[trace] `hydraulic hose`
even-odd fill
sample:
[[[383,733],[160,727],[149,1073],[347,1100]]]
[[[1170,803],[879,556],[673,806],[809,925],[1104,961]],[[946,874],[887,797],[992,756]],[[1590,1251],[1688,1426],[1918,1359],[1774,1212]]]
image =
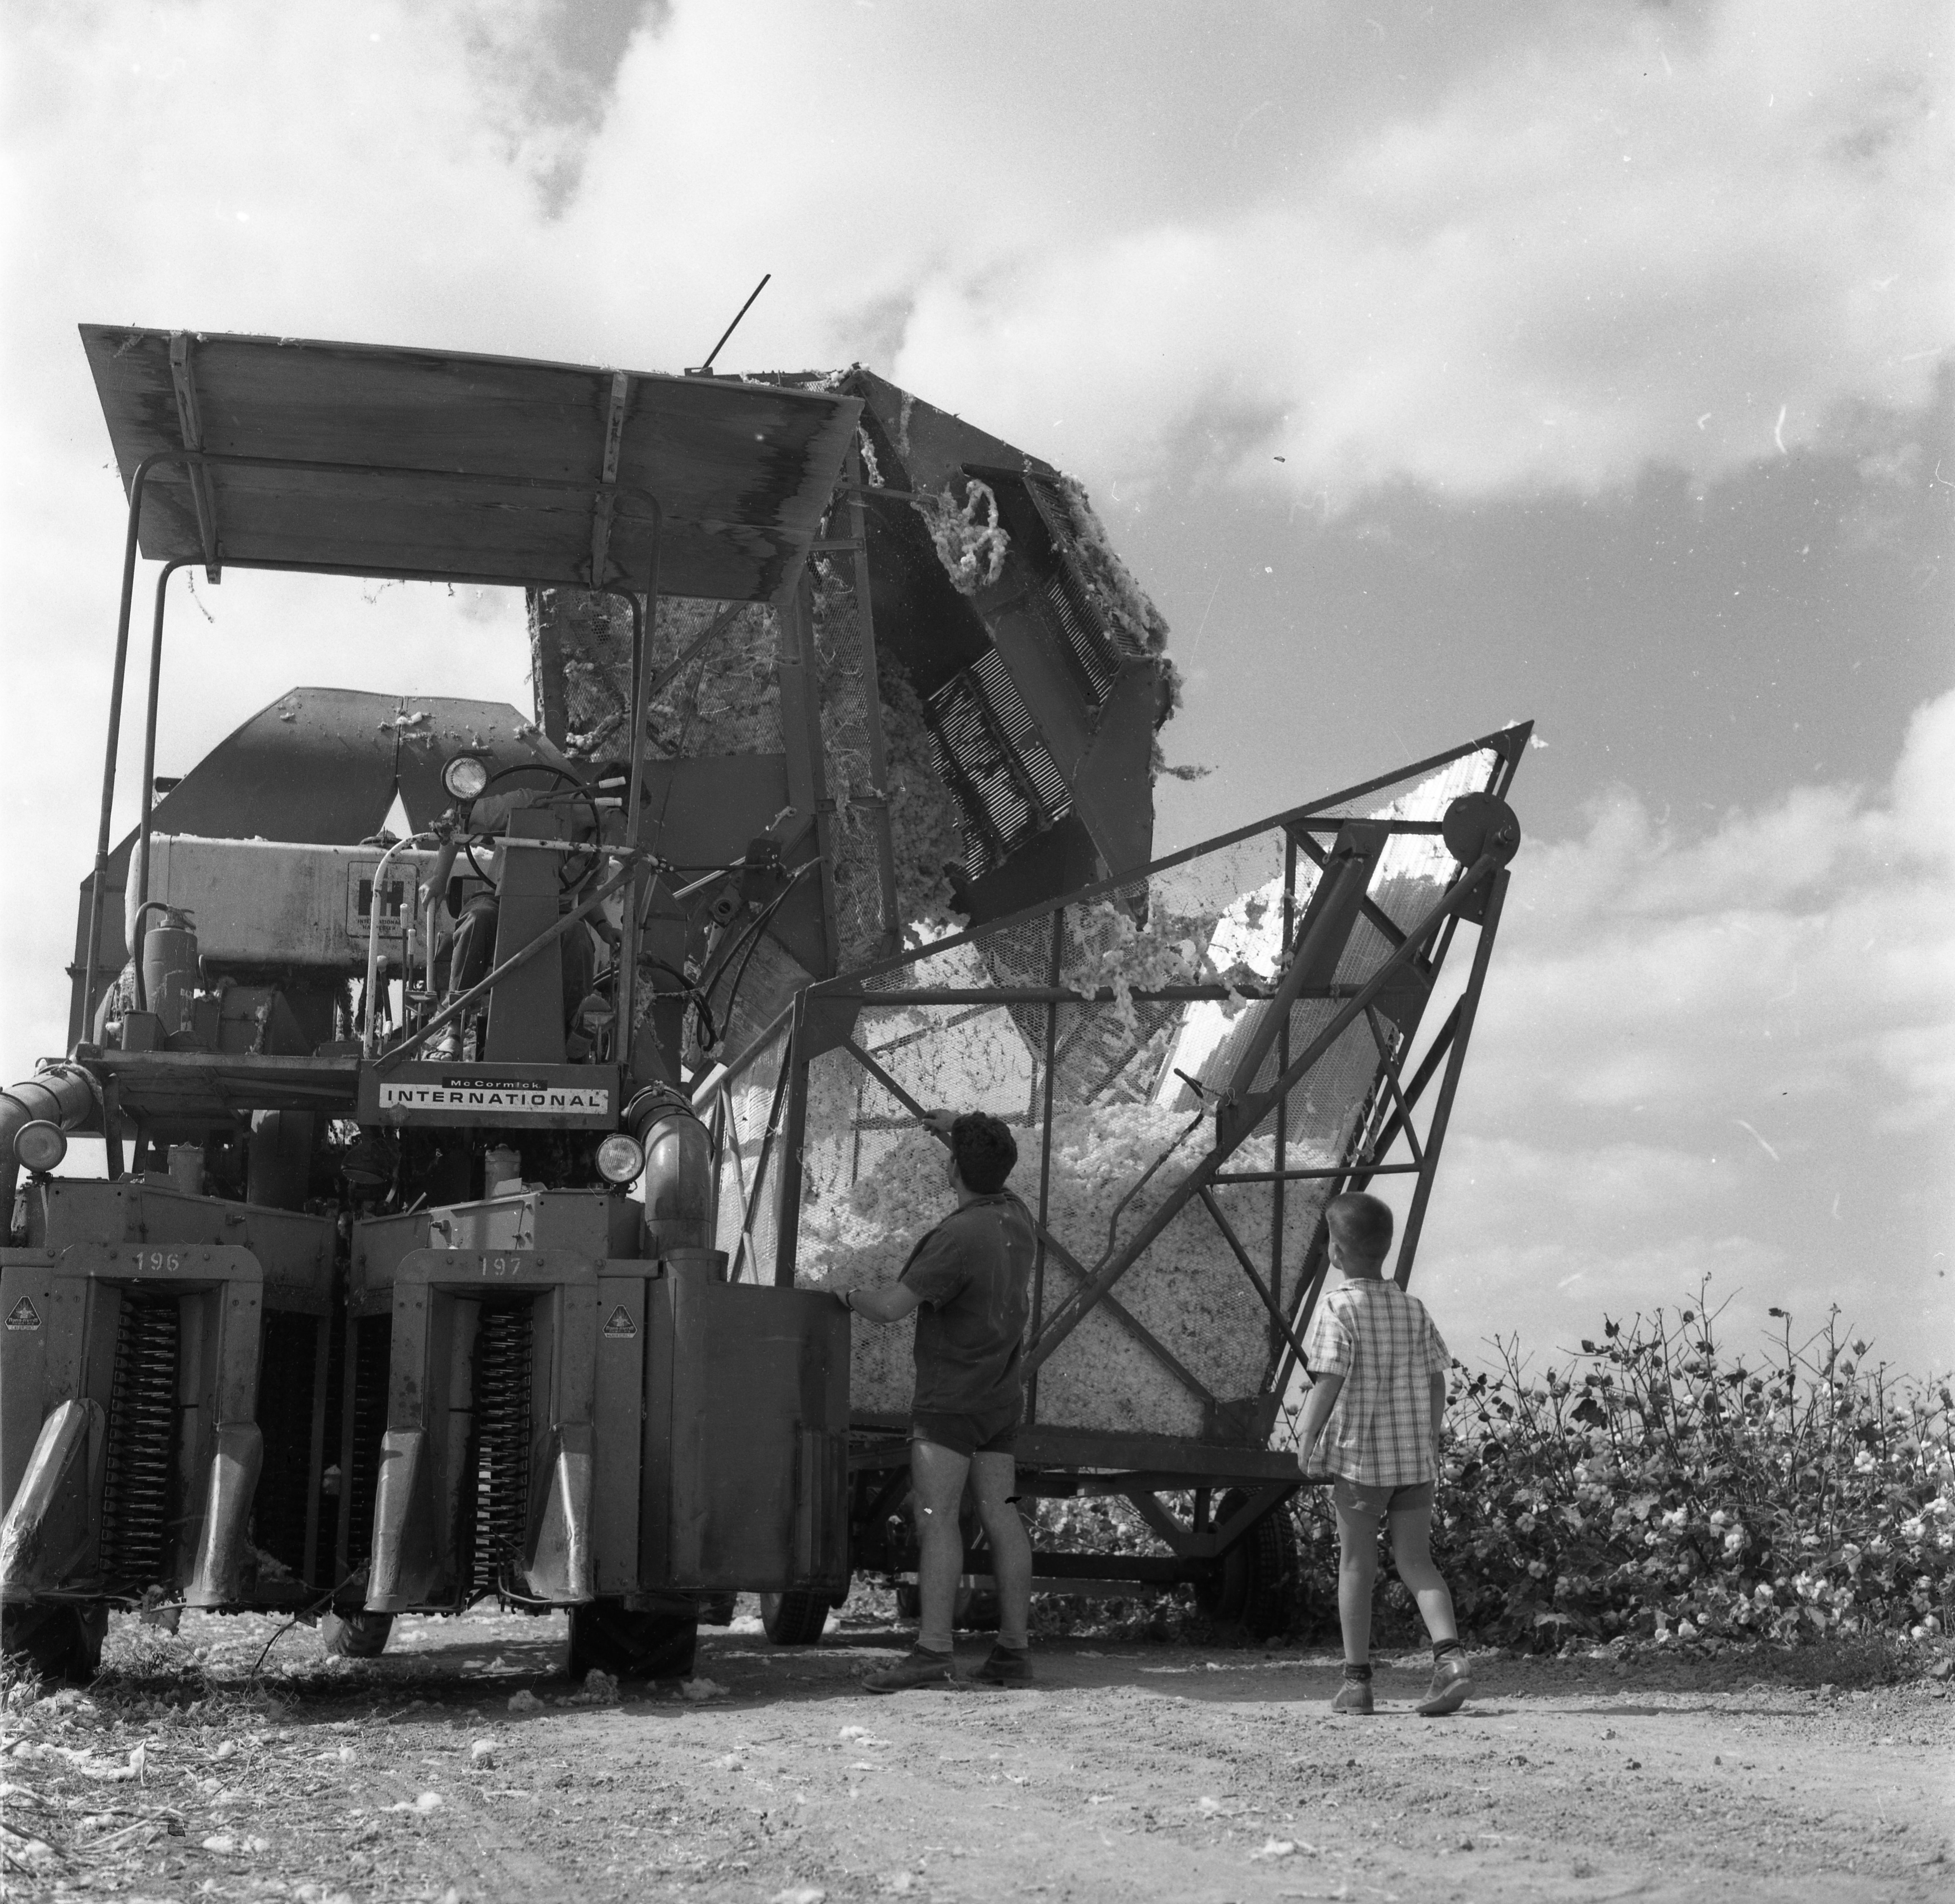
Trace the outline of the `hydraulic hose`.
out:
[[[404,851],[437,844],[433,834],[413,834],[386,848],[372,880],[372,898],[369,917],[369,946],[364,1005],[365,1019],[362,1037],[362,1056],[371,1057],[376,1047],[377,1018],[375,1006],[379,971],[386,875],[396,858]],[[403,1016],[406,1009],[405,992],[411,982],[413,949],[420,887],[417,879],[410,878],[402,910],[402,980],[404,992]],[[429,963],[432,968],[431,941]]]

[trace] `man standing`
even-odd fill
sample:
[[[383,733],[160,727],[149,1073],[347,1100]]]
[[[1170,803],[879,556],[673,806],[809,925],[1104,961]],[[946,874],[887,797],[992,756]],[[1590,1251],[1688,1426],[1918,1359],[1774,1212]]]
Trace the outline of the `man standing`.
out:
[[[1023,1405],[1022,1355],[1036,1235],[1024,1204],[1003,1187],[1018,1155],[1009,1127],[985,1113],[938,1113],[929,1122],[949,1144],[946,1179],[957,1201],[955,1212],[919,1242],[895,1285],[847,1292],[841,1298],[853,1313],[886,1325],[918,1312],[915,1348],[916,1377],[911,1439],[911,1483],[919,1535],[921,1620],[918,1642],[899,1663],[865,1678],[866,1688],[885,1694],[954,1680],[952,1616],[965,1551],[959,1509],[968,1479],[990,1547],[1000,1610],[999,1641],[978,1676],[993,1685],[1026,1685],[1032,1679],[1028,1633],[1031,1567],[1031,1544],[1015,1508],[1015,1441]]]

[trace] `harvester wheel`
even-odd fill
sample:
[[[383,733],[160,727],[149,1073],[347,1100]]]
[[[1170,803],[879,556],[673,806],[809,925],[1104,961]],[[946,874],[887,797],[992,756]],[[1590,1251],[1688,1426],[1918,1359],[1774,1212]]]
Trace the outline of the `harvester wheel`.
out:
[[[1247,1638],[1261,1640],[1282,1633],[1290,1622],[1292,1591],[1297,1575],[1298,1559],[1293,1526],[1286,1508],[1279,1504],[1221,1556],[1217,1571],[1195,1585],[1197,1603],[1204,1615],[1220,1624],[1239,1627]],[[1216,1505],[1215,1520],[1223,1522],[1245,1504],[1248,1497],[1241,1490],[1229,1490]]]
[[[570,1609],[569,1672],[577,1679],[596,1669],[621,1679],[688,1678],[693,1673],[698,1621],[693,1613],[629,1610],[620,1600],[601,1598]]]
[[[44,1679],[81,1684],[93,1679],[98,1673],[109,1614],[105,1603],[43,1603],[0,1608],[0,1648],[10,1660],[23,1660]]]
[[[349,1658],[377,1658],[386,1648],[394,1616],[390,1613],[354,1609],[343,1613],[329,1611],[321,1619],[320,1632],[324,1651],[329,1655]]]
[[[785,1646],[818,1644],[834,1603],[826,1594],[803,1590],[792,1590],[783,1593],[760,1594],[760,1615],[764,1631],[772,1643]]]

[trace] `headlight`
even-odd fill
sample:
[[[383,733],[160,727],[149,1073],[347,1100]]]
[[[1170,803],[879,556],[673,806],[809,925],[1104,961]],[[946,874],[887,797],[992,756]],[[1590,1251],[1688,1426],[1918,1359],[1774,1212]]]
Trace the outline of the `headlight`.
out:
[[[442,772],[442,782],[450,796],[459,801],[471,801],[483,795],[490,779],[487,765],[480,757],[472,754],[461,754],[449,760]]]
[[[65,1158],[68,1147],[67,1136],[57,1125],[43,1119],[27,1122],[17,1131],[14,1143],[14,1157],[19,1164],[33,1173],[44,1173],[55,1169]]]
[[[628,1185],[637,1179],[644,1169],[644,1153],[638,1141],[627,1133],[616,1132],[605,1138],[597,1148],[597,1163],[599,1172],[607,1182],[617,1185]]]

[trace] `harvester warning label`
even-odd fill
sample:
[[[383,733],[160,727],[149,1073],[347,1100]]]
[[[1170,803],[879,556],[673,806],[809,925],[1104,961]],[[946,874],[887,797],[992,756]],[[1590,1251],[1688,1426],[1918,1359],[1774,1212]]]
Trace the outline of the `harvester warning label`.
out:
[[[42,1327],[42,1317],[30,1299],[24,1295],[8,1314],[5,1319],[5,1327],[11,1330],[36,1330]]]
[[[603,1334],[608,1338],[633,1338],[638,1333],[634,1322],[625,1308],[621,1304],[615,1309],[604,1326]]]
[[[453,1109],[609,1116],[611,1094],[609,1087],[564,1084],[540,1079],[444,1076],[437,1082],[381,1080],[378,1090],[380,1109]]]

